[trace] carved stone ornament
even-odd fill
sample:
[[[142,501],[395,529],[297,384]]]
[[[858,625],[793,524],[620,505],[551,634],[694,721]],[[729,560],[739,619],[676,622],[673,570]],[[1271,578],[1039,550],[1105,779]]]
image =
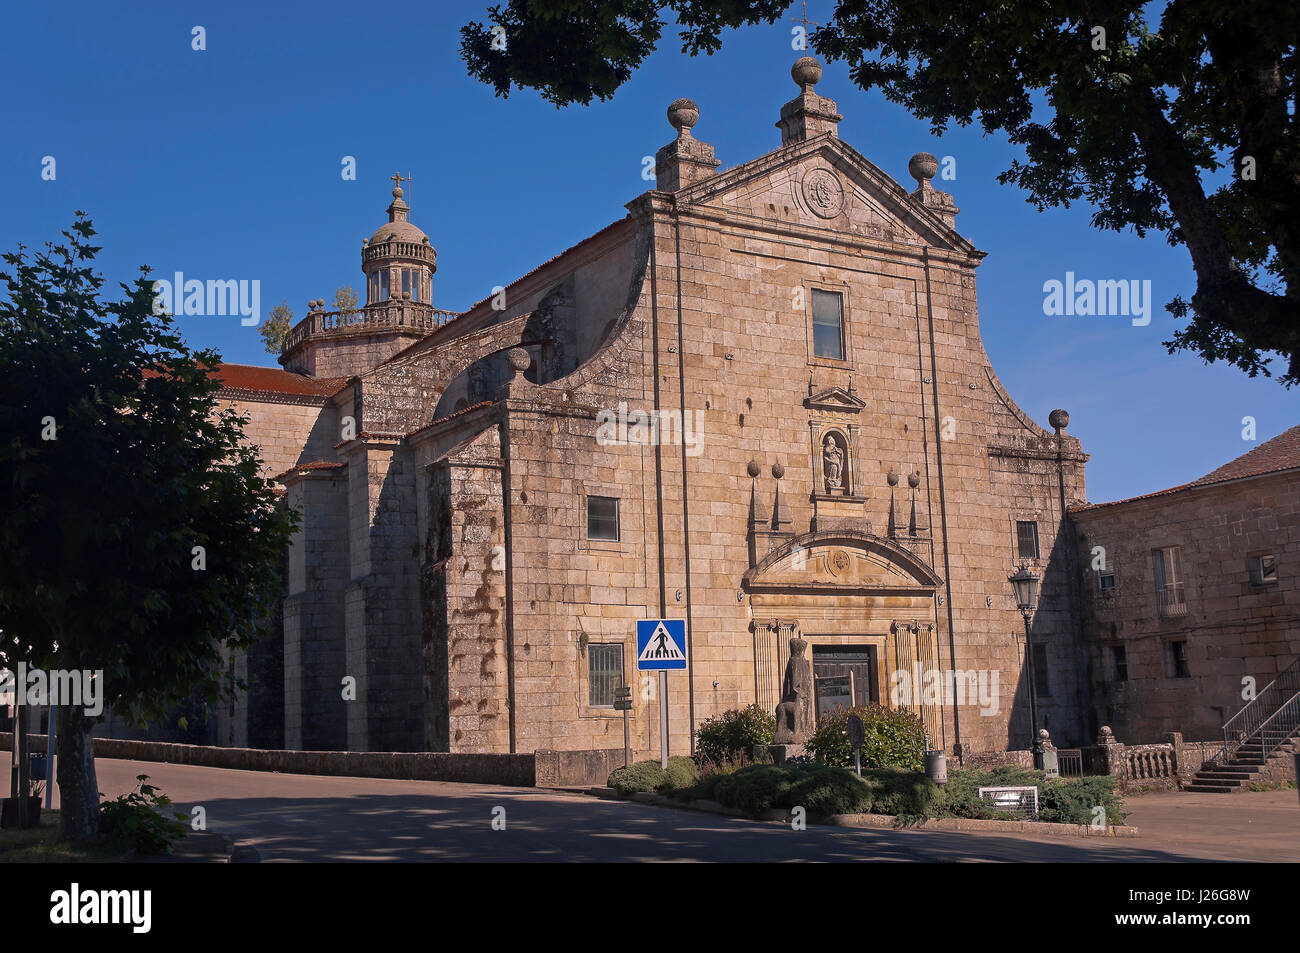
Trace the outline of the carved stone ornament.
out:
[[[822,218],[833,218],[840,214],[844,207],[845,199],[844,189],[838,177],[831,171],[824,169],[814,169],[804,176],[802,184],[804,197],[813,213]]]

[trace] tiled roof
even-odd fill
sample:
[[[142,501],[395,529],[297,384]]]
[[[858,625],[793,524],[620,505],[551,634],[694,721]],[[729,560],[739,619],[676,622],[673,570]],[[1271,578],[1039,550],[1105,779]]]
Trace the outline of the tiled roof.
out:
[[[345,463],[324,461],[312,461],[306,463],[298,464],[275,476],[274,480],[278,482],[284,482],[284,478],[294,473],[307,471],[324,470],[340,470],[345,469]]]
[[[287,395],[327,398],[333,395],[346,384],[349,377],[316,378],[276,368],[224,363],[217,368],[215,375],[222,383],[224,389]]]
[[[1190,485],[1198,486],[1252,477],[1289,469],[1300,468],[1300,424],[1273,438],[1195,481]]]
[[[1070,507],[1070,512],[1074,513],[1169,495],[1189,489],[1198,488],[1300,468],[1300,424],[1194,481],[1159,491],[1111,502],[1079,505]]]

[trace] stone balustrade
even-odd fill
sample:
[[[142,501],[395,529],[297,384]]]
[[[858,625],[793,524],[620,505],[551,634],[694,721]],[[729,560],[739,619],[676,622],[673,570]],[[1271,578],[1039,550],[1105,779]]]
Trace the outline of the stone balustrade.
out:
[[[406,300],[394,299],[357,309],[342,311],[311,311],[288,332],[282,347],[282,353],[288,353],[310,338],[336,335],[362,330],[377,330],[401,327],[432,331],[441,327],[458,317],[457,313],[434,308],[430,305]]]

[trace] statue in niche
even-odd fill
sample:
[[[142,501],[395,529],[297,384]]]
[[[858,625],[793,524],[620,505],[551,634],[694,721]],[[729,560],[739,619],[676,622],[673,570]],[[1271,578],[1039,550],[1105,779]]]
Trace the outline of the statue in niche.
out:
[[[778,745],[803,744],[811,738],[815,726],[813,711],[813,683],[811,666],[805,655],[808,643],[797,636],[789,640],[790,652],[785,673],[781,701],[776,708],[776,726],[773,742]]]
[[[825,439],[823,449],[823,469],[827,494],[841,492],[843,488],[844,451],[840,447],[834,436],[828,434]]]

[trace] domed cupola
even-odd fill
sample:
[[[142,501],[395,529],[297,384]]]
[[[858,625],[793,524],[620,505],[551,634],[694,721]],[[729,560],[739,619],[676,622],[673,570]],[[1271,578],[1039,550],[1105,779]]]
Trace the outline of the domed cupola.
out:
[[[372,237],[362,244],[362,269],[366,277],[366,305],[373,305],[390,299],[407,300],[431,305],[433,293],[432,280],[437,268],[436,253],[425,233],[408,220],[409,208],[405,201],[401,183],[405,178],[395,173],[396,187],[392,190],[393,200],[388,209],[388,222],[375,231]]]

